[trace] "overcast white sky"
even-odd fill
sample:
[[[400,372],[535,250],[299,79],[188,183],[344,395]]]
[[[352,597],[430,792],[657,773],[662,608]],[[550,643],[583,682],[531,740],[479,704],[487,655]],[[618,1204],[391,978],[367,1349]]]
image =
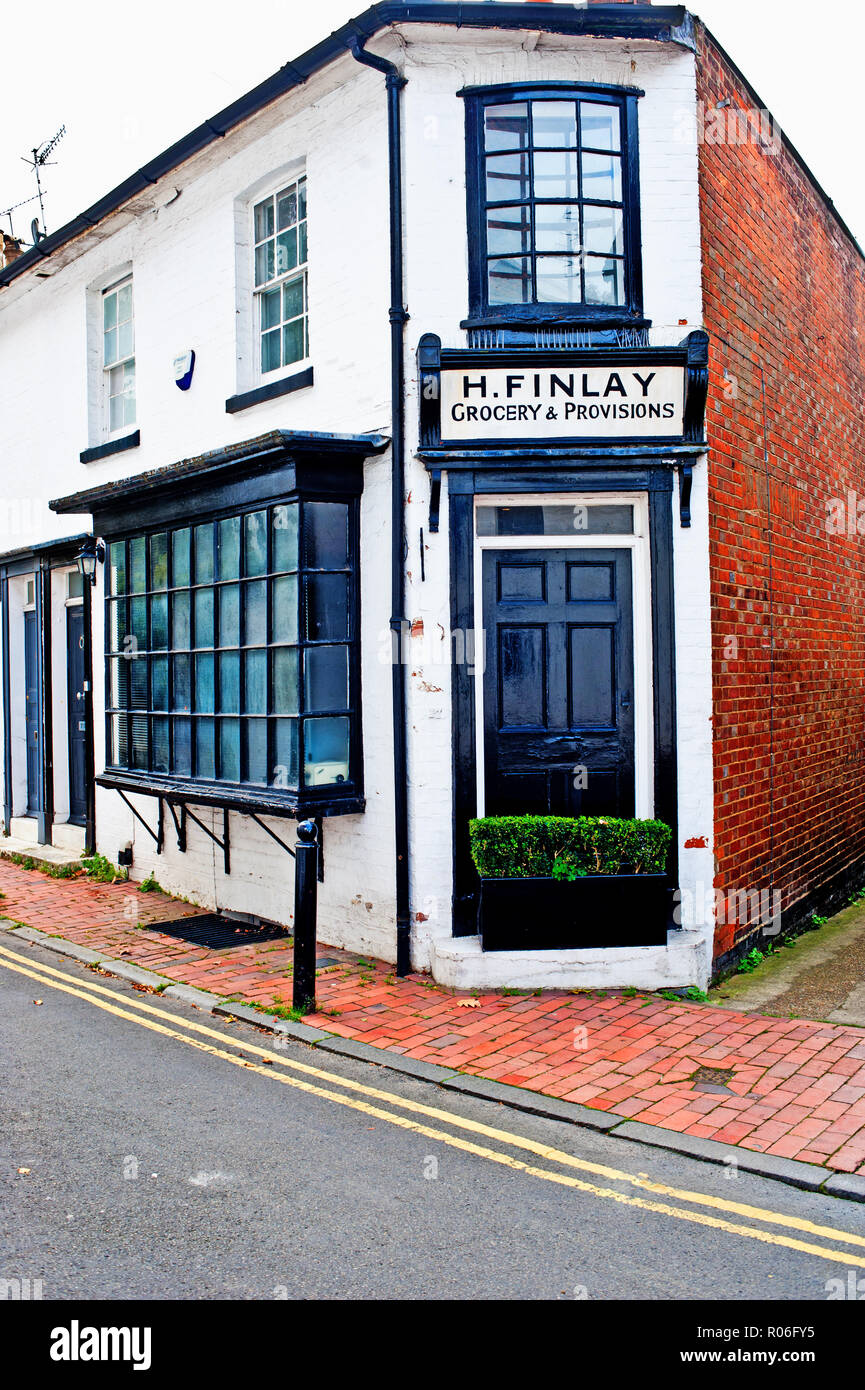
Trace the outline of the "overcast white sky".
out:
[[[57,165],[44,169],[47,226],[53,231],[177,139],[366,7],[366,0],[244,0],[153,0],[123,7],[114,0],[42,0],[38,6],[17,0],[4,7],[0,30],[0,211],[36,192],[33,176],[20,157],[50,138],[63,123],[68,131],[56,150]],[[865,180],[859,120],[859,65],[865,41],[865,7],[860,0],[838,0],[822,9],[802,0],[701,0],[694,7],[740,67],[808,163],[860,241],[865,245]],[[30,203],[13,214],[16,233],[27,236],[37,204]]]

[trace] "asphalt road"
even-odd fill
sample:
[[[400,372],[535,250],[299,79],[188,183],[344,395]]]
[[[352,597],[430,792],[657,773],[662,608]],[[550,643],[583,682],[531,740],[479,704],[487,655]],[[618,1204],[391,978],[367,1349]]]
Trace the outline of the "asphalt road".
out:
[[[0,1279],[42,1279],[44,1299],[140,1299],[759,1300],[828,1300],[831,1280],[865,1279],[865,1207],[795,1189],[448,1093],[376,1067],[314,1052],[301,1044],[279,1044],[252,1026],[229,1024],[18,942],[0,950],[0,1048],[6,1061],[0,1101]]]

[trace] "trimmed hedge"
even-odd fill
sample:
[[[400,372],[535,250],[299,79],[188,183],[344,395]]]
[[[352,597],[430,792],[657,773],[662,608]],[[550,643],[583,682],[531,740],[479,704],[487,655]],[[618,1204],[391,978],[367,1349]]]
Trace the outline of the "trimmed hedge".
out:
[[[549,877],[568,880],[584,876],[664,872],[673,830],[665,823],[652,820],[627,820],[608,817],[564,817],[522,816],[475,819],[470,822],[470,842],[472,857],[480,875],[485,878],[508,878]]]

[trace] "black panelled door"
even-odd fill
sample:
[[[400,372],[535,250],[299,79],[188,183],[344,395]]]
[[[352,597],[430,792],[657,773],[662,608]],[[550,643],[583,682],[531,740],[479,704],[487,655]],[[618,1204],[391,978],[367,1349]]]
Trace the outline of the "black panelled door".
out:
[[[26,768],[27,780],[27,815],[37,815],[39,811],[39,768],[40,764],[39,721],[38,658],[37,650],[38,630],[35,610],[24,610],[24,625],[25,647],[24,655],[25,693]]]
[[[483,607],[486,648],[484,685],[485,814],[634,815],[634,700],[632,566],[629,549],[574,549],[483,551]]]

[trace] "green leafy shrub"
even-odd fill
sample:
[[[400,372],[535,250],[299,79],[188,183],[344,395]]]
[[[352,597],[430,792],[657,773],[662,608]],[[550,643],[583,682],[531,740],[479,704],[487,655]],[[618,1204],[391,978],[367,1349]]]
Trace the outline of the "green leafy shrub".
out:
[[[154,892],[165,893],[152,872],[138,885],[138,891],[144,893]]]
[[[81,863],[88,877],[100,882],[112,883],[117,875],[117,871],[114,865],[103,855],[96,853],[90,857],[82,856]]]
[[[475,819],[470,822],[470,843],[473,860],[481,876],[491,878],[549,877],[569,881],[588,875],[612,875],[630,873],[663,873],[672,836],[671,828],[661,821],[616,819],[611,817],[560,817],[522,816]]]

